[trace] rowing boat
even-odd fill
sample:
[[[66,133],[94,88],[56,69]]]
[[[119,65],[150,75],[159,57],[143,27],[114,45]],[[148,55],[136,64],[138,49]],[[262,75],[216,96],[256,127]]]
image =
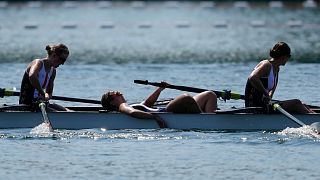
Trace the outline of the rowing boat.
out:
[[[257,113],[258,108],[246,108],[244,109],[234,109],[227,111],[219,111],[215,114],[208,113],[198,114],[184,114],[162,113],[157,113],[166,123],[169,128],[183,130],[189,130],[196,129],[201,130],[252,131],[265,130],[270,131],[281,130],[290,127],[296,128],[300,126],[281,114],[267,114]],[[107,112],[98,107],[67,107],[76,111],[70,112],[49,112],[48,115],[49,116],[54,129],[81,129],[102,128],[110,130],[123,129],[154,129],[159,128],[158,124],[153,120],[133,118],[127,115],[115,112]],[[32,128],[43,122],[41,112],[32,112],[9,108],[2,108],[0,115],[0,128]],[[315,114],[295,114],[296,117],[306,124],[310,124],[320,121],[320,113]]]

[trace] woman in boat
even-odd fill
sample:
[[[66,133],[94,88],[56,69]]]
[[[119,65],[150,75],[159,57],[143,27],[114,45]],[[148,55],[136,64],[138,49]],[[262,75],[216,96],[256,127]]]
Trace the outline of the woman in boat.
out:
[[[118,111],[129,115],[133,117],[147,119],[155,119],[159,122],[163,122],[160,117],[154,114],[150,114],[153,112],[161,112],[184,113],[214,113],[217,108],[217,97],[215,93],[211,91],[207,91],[200,93],[193,97],[189,95],[185,94],[181,95],[177,97],[171,101],[164,107],[153,107],[158,98],[160,94],[165,88],[168,84],[162,81],[163,87],[158,88],[144,101],[138,104],[128,105],[125,99],[121,93],[117,91],[110,91],[104,94],[101,99],[101,103],[103,107],[107,110],[112,111]]]
[[[271,58],[266,60],[262,60],[254,69],[249,76],[247,82],[245,92],[245,107],[264,107],[268,109],[268,107],[272,98],[278,83],[278,81],[280,66],[284,66],[287,62],[291,56],[291,50],[289,46],[284,42],[277,42],[270,51],[269,54]],[[291,113],[312,113],[309,107],[303,104],[300,100],[296,99],[288,100],[277,102],[282,108]]]
[[[47,53],[47,57],[40,59],[36,59],[31,62],[27,67],[24,74],[21,84],[20,96],[19,100],[19,104],[29,105],[33,111],[38,110],[38,101],[41,100],[47,102],[51,99],[53,91],[55,76],[56,78],[56,70],[59,66],[64,64],[67,59],[69,55],[69,51],[66,45],[62,44],[57,44],[55,45],[47,45],[45,49],[46,49]],[[48,109],[53,111],[57,110],[62,111],[66,111],[67,109],[59,105],[55,104],[49,104]]]

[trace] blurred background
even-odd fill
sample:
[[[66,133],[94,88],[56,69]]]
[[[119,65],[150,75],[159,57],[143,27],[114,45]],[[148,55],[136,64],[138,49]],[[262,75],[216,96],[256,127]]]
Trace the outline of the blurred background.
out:
[[[268,51],[277,41],[285,41],[293,48],[293,62],[318,63],[320,58],[320,20],[319,1],[308,0],[302,1],[203,1],[56,1],[0,1],[0,63],[24,63],[46,55],[44,49],[46,45],[60,42],[64,43],[70,47],[71,54],[69,63],[73,64],[148,63],[192,63],[201,64],[231,62],[244,62],[257,61],[268,56]]]

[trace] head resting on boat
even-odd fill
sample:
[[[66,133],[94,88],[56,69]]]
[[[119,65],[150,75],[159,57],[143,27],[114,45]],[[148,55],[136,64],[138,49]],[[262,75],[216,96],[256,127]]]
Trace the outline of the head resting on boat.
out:
[[[125,102],[125,101],[121,93],[122,92],[116,91],[110,91],[102,95],[101,102],[101,104],[106,110],[111,111],[117,111],[119,110],[119,106],[120,104]]]

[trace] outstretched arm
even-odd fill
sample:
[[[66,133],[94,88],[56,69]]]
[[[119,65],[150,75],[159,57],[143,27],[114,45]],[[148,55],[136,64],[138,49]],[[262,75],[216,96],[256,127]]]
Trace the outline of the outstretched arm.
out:
[[[119,112],[124,113],[128,115],[136,118],[145,119],[154,119],[153,115],[150,113],[135,109],[130,106],[126,103],[122,103],[119,107]]]
[[[138,118],[141,119],[155,119],[158,124],[160,128],[166,128],[166,124],[165,123],[161,118],[161,117],[155,114],[152,114],[148,112],[146,112],[139,110],[133,108],[126,103],[122,103],[119,107],[119,112],[124,113],[132,117]]]

